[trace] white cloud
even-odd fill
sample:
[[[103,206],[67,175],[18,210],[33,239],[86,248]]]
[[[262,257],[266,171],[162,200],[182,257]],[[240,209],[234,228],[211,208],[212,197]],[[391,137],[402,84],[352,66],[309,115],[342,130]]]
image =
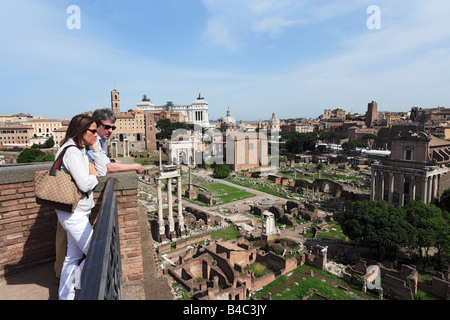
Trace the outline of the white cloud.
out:
[[[238,50],[245,42],[246,37],[254,33],[266,35],[270,37],[275,37],[281,34],[286,27],[301,23],[301,18],[295,15],[295,11],[301,6],[301,2],[290,0],[202,0],[209,11],[210,15],[205,33],[205,37],[210,40],[215,44],[226,48],[232,51]]]
[[[246,44],[247,38],[257,35],[262,35],[273,39],[283,35],[286,29],[298,26],[317,24],[340,16],[353,10],[357,7],[370,2],[369,0],[339,0],[335,1],[301,0],[202,0],[210,14],[206,30],[204,36],[215,44],[231,50],[236,51]]]

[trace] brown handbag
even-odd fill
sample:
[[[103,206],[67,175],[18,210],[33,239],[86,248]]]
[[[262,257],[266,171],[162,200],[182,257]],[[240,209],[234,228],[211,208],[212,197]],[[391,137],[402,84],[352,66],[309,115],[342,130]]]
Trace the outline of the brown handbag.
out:
[[[78,203],[82,196],[82,192],[77,187],[71,175],[61,171],[62,162],[66,151],[69,147],[75,147],[74,145],[70,145],[63,149],[58,157],[53,164],[51,169],[49,170],[38,171],[34,172],[35,191],[36,201],[38,204],[50,207],[59,210],[67,212],[74,212]]]

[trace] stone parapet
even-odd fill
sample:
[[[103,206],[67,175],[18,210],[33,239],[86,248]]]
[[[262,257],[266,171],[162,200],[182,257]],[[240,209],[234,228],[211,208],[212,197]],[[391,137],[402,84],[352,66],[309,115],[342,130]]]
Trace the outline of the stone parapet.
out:
[[[51,163],[40,163],[0,167],[0,282],[11,275],[54,261],[55,257],[55,237],[57,221],[57,217],[53,209],[36,204],[34,189],[34,171],[45,170],[51,168]],[[105,177],[99,178],[99,183],[94,191],[95,207],[92,211],[92,215],[96,216],[100,207],[104,188],[108,178],[113,177],[117,179],[114,190],[117,196],[117,202],[123,278],[123,285],[143,282],[143,264],[141,242],[141,230],[139,217],[138,194],[138,180],[135,171],[129,172],[109,174]]]

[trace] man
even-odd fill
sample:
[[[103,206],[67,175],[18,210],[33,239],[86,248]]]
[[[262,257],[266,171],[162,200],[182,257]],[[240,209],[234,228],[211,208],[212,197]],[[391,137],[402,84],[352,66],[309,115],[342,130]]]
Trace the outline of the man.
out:
[[[139,174],[144,173],[144,167],[140,164],[136,163],[132,164],[125,164],[113,159],[108,158],[104,149],[104,144],[111,136],[116,127],[114,126],[116,119],[115,115],[111,109],[99,109],[94,111],[92,116],[95,120],[97,124],[97,131],[99,142],[99,148],[103,151],[104,159],[107,169],[107,173],[131,171],[135,171]],[[56,244],[56,258],[54,268],[57,278],[59,278],[66,253],[67,245],[67,236],[65,231],[58,221],[55,244]],[[94,158],[91,149],[87,153],[91,161],[94,162]]]
[[[121,172],[128,171],[135,171],[139,174],[142,174],[144,171],[144,167],[140,164],[136,163],[130,164],[121,163],[121,162],[114,159],[109,159],[106,155],[106,153],[103,148],[105,143],[111,136],[116,128],[114,125],[116,120],[116,117],[111,109],[98,109],[94,111],[92,116],[96,121],[98,127],[97,129],[98,137],[100,141],[100,148],[103,152],[105,157],[105,161],[107,169],[107,173]],[[93,162],[93,156],[91,151],[89,151],[88,154]]]

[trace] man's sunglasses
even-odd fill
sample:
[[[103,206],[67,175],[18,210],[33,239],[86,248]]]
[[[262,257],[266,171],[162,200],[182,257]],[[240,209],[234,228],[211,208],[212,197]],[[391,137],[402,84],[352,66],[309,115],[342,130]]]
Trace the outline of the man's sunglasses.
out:
[[[102,126],[107,130],[112,129],[113,131],[116,130],[116,126],[104,125],[106,124],[101,123]]]

